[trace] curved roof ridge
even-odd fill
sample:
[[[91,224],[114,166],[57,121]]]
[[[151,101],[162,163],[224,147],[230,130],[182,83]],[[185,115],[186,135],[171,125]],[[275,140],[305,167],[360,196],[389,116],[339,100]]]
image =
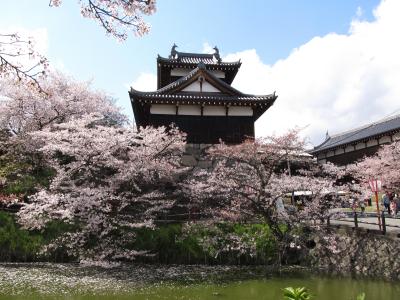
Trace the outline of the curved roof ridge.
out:
[[[185,52],[181,52],[177,51],[178,58],[179,56],[192,57],[196,57],[213,58],[214,56],[214,54],[202,53],[195,53]]]
[[[334,148],[348,144],[357,142],[379,135],[394,131],[400,131],[400,114],[391,116],[386,117],[379,120],[356,128],[333,135],[320,144],[314,147],[311,152],[316,152]]]
[[[203,62],[207,65],[211,65],[230,66],[234,66],[241,65],[241,60],[236,61],[228,62],[221,61],[219,64],[216,60],[215,62],[214,59],[213,54],[200,54],[203,55],[211,55],[209,56],[190,56],[188,55],[180,56],[181,58],[188,59],[193,58],[193,60],[194,61],[183,61],[179,59],[178,55],[177,58],[172,58],[164,57],[159,55],[157,56],[157,60],[166,62],[171,63],[178,63],[197,64],[197,60],[203,60]],[[194,59],[197,59],[196,62]],[[199,54],[194,54],[197,55]]]
[[[217,88],[222,92],[220,93],[196,92],[197,97],[222,98],[231,98],[233,97],[239,100],[244,100],[251,99],[254,101],[275,100],[277,97],[276,92],[262,95],[258,95],[243,93],[233,87],[229,84],[219,78],[210,71],[206,69],[204,63],[200,62],[197,67],[184,76],[173,82],[157,90],[144,92],[145,91],[138,91],[131,87],[130,93],[148,97],[158,97],[170,95],[169,91],[174,92],[174,95],[179,96],[186,97],[187,93],[186,92],[182,93],[179,87],[183,85],[182,89],[194,82],[195,78],[202,76],[204,76],[206,81]]]
[[[174,89],[198,74],[199,72],[203,72],[209,78],[217,83],[217,87],[219,85],[237,95],[238,96],[244,96],[245,94],[234,88],[230,85],[219,78],[206,69],[204,63],[200,62],[196,68],[191,71],[186,75],[171,83],[151,93],[156,94],[164,93]],[[248,95],[246,96],[256,97],[258,97],[254,95]],[[132,90],[136,91],[135,89],[131,88]]]
[[[391,116],[387,116],[383,118],[378,120],[371,123],[365,124],[355,128],[345,131],[344,131],[331,135],[331,138],[333,138],[341,136],[345,134],[347,134],[363,130],[372,126],[379,124],[395,119],[400,118],[400,114],[398,114]]]
[[[186,81],[193,77],[194,75],[200,71],[199,65],[198,67],[197,67],[191,71],[186,75],[171,83],[157,90],[156,93],[159,93],[167,91],[175,87],[180,85],[181,83]]]
[[[214,93],[204,93],[200,94],[196,93],[188,93],[168,94],[164,94],[153,92],[142,92],[131,88],[130,93],[133,94],[144,97],[169,98],[177,98],[192,99],[196,98],[203,99],[209,99],[213,100],[218,99],[227,99],[248,100],[257,101],[270,100],[274,100],[273,94],[267,95],[257,96],[247,95],[239,96]]]
[[[229,84],[219,78],[207,70],[205,69],[203,69],[207,74],[210,77],[226,88],[237,94],[241,96],[244,95],[243,93],[233,87]]]

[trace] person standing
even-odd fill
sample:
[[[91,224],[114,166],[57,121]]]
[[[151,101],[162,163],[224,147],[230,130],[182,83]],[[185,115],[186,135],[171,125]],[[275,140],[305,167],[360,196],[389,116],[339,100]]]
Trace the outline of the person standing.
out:
[[[397,208],[395,207],[397,206],[395,200],[394,202],[394,197],[391,201],[390,199],[390,208],[392,217],[395,217],[396,215]]]
[[[399,194],[395,194],[394,200],[396,204],[396,215],[399,213],[400,209],[400,199],[398,195]]]
[[[382,196],[382,203],[385,209],[386,210],[387,210],[390,215],[390,202],[389,197],[386,191]]]
[[[365,214],[365,210],[366,204],[364,199],[362,199],[361,201],[360,199],[360,204],[361,212],[364,217]]]

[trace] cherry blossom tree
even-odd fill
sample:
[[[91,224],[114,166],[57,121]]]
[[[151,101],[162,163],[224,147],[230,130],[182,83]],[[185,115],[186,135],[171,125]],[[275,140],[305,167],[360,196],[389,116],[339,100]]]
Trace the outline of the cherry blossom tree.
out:
[[[52,72],[46,77],[38,80],[45,93],[33,88],[23,82],[17,82],[11,79],[3,79],[0,83],[0,182],[4,183],[0,193],[16,193],[21,200],[34,192],[41,186],[46,186],[53,173],[50,166],[43,159],[43,155],[36,150],[43,145],[32,139],[29,133],[43,130],[53,125],[68,121],[90,113],[100,113],[106,116],[108,123],[122,124],[127,120],[125,116],[121,114],[119,108],[115,106],[113,99],[104,93],[91,89],[90,82],[80,82],[60,73]]]
[[[348,167],[349,172],[362,183],[364,184],[364,190],[368,191],[370,187],[367,187],[368,180],[373,179],[377,179],[381,180],[383,185],[390,189],[398,191],[400,188],[400,177],[399,173],[400,167],[400,140],[395,140],[393,143],[382,146],[374,156],[366,157],[362,160]]]
[[[19,33],[0,34],[0,78],[6,78],[28,83],[28,85],[37,89],[41,87],[37,79],[44,76],[48,67],[48,62],[46,58],[38,52],[36,50],[34,41],[32,37],[21,37]]]
[[[190,180],[187,185],[188,193],[193,196],[197,205],[216,220],[266,222],[275,237],[282,255],[287,247],[300,247],[300,241],[298,237],[298,229],[309,227],[318,221],[317,224],[331,215],[330,209],[339,205],[335,196],[338,190],[348,189],[344,186],[337,186],[337,182],[344,173],[339,168],[332,165],[322,166],[317,165],[305,152],[304,141],[299,139],[297,131],[293,130],[283,136],[273,136],[232,146],[223,144],[218,145],[208,150],[209,158],[216,162],[213,171],[199,170],[195,175],[195,179]],[[300,192],[305,199],[301,205],[287,205],[284,210],[284,199],[289,200],[294,191]],[[287,165],[293,166],[290,173]]]
[[[0,81],[0,128],[7,131],[12,135],[21,135],[42,129],[55,123],[61,123],[80,116],[91,113],[100,113],[113,118],[118,122],[123,122],[124,118],[115,105],[112,98],[102,92],[90,89],[90,82],[80,82],[59,72],[51,72],[47,78],[38,79],[44,93],[31,88],[23,83],[16,82],[12,80],[4,80]]]
[[[49,189],[40,191],[29,199],[29,203],[24,205],[18,214],[19,222],[25,227],[31,229],[40,229],[53,220],[59,220],[72,225],[76,229],[61,236],[50,244],[49,248],[65,247],[71,255],[77,256],[81,260],[130,260],[141,254],[131,247],[135,238],[133,229],[145,226],[153,226],[153,220],[160,214],[172,207],[176,200],[175,189],[175,178],[182,170],[179,163],[185,144],[185,136],[175,128],[142,128],[139,132],[127,127],[104,125],[102,116],[88,115],[32,133],[32,137],[43,142],[41,150],[51,162],[56,171],[56,175]]]
[[[156,0],[86,0],[80,0],[81,8],[81,13],[83,17],[96,20],[106,31],[109,34],[120,40],[124,40],[128,37],[128,32],[132,32],[138,36],[142,36],[148,33],[151,27],[143,20],[143,15],[152,15],[156,10]],[[50,0],[50,6],[58,7],[62,4],[62,0]]]

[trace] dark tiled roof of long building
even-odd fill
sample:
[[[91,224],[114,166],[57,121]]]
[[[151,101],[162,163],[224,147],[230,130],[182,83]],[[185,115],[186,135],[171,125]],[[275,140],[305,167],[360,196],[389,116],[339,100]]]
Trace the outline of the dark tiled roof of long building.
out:
[[[349,144],[352,144],[366,140],[370,138],[382,135],[391,132],[400,131],[400,114],[392,117],[381,120],[358,128],[331,136],[328,136],[326,140],[321,144],[315,147],[309,152],[313,153],[335,148]]]

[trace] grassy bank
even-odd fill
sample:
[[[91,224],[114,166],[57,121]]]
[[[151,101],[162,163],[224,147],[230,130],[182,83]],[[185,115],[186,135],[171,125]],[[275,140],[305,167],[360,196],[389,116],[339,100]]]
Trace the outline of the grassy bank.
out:
[[[136,230],[136,239],[132,243],[134,249],[146,251],[147,255],[138,258],[138,262],[172,264],[262,264],[269,263],[276,258],[275,243],[267,225],[257,224],[233,224],[223,223],[215,225],[197,224],[198,225],[172,224],[160,226],[155,229],[144,228]],[[58,236],[69,229],[66,224],[58,223],[51,223],[44,231],[28,231],[22,228],[15,222],[14,215],[6,212],[0,212],[0,262],[33,262],[38,261],[61,262],[71,262],[76,259],[69,257],[62,248],[56,251],[44,253],[41,251],[45,245]]]

